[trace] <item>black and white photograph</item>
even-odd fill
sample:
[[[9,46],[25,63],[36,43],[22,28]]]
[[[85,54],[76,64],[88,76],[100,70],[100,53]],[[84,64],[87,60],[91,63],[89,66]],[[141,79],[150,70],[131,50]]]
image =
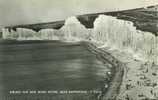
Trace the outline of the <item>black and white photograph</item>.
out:
[[[158,100],[158,0],[0,0],[0,100]]]

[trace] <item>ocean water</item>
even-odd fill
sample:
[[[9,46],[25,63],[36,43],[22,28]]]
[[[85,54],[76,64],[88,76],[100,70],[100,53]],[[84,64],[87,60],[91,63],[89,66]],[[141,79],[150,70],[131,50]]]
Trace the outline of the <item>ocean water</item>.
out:
[[[97,58],[97,56],[88,51],[86,47],[81,44],[83,43],[67,43],[56,41],[9,41],[5,40],[0,42],[0,93],[1,97],[6,96],[25,96],[29,94],[12,94],[8,92],[13,91],[47,91],[54,90],[52,91],[58,90],[56,91],[65,90],[79,90],[86,91],[97,90],[101,88],[105,81],[106,73],[109,69]],[[40,96],[41,94],[31,94]],[[42,94],[42,95],[46,95],[47,94]]]
[[[43,29],[38,32],[36,32],[30,29],[24,28],[17,28],[16,31],[12,30],[9,31],[8,29],[2,29],[2,37],[3,39],[22,40],[52,40],[73,41],[84,41],[91,40],[91,42],[98,42],[98,43],[103,45],[104,46],[109,46],[113,49],[117,49],[117,50],[126,52],[130,54],[132,54],[133,58],[136,59],[140,60],[144,62],[148,62],[158,64],[158,37],[154,35],[150,32],[147,32],[139,30],[135,27],[133,22],[129,21],[122,20],[115,17],[104,15],[99,15],[94,22],[94,28],[90,29],[88,29],[82,25],[76,17],[69,17],[69,18],[65,20],[65,24],[64,25],[61,29],[57,30],[53,29]]]

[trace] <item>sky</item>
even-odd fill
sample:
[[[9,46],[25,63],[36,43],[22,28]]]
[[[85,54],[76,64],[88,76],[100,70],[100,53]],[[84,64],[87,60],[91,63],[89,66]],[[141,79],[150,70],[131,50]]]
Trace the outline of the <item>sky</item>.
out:
[[[61,20],[66,19],[66,18],[71,16],[84,14],[91,13],[103,12],[119,10],[136,8],[143,7],[145,6],[158,4],[158,0],[0,0],[0,27],[5,26],[13,25],[26,24],[38,23],[43,22],[47,22]]]

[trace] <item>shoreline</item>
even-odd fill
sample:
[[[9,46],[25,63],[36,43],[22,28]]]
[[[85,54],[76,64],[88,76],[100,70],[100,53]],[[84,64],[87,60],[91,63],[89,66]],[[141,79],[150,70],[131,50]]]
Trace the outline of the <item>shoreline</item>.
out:
[[[96,47],[95,44],[88,42],[84,42],[84,45],[86,45],[89,51],[95,54],[100,56],[103,61],[103,62],[107,62],[111,64],[112,65],[110,77],[110,81],[109,79],[107,84],[108,86],[107,88],[103,87],[104,89],[102,90],[104,90],[100,97],[99,96],[99,100],[116,100],[116,99],[119,94],[123,79],[124,75],[124,67],[125,65],[114,57],[109,53],[104,50],[102,50],[98,48],[97,49],[97,45]]]
[[[71,44],[77,44],[75,46],[81,45],[84,46],[84,44],[82,44],[82,42],[70,42],[70,43],[66,43],[66,46],[71,45]],[[95,98],[95,99],[89,99],[89,100],[96,100],[97,98],[96,95],[93,95],[93,94],[92,95],[91,94],[88,94],[90,98]],[[11,43],[12,46],[12,43],[11,42],[15,42],[13,44],[16,44],[18,42],[18,44],[20,44],[23,43],[23,41],[10,41],[9,45]],[[28,43],[29,42],[29,43],[32,43],[33,42],[33,43],[37,43],[38,41],[34,41],[34,42],[33,41],[24,41],[25,43],[27,42]],[[53,41],[51,41],[47,43],[53,43]],[[54,42],[56,44],[57,41]],[[63,41],[59,41],[59,42],[63,42]],[[93,53],[89,51],[88,52]],[[87,48],[84,48],[87,49]],[[65,99],[62,99],[65,100]],[[65,42],[64,42],[65,43]],[[87,51],[87,50],[86,50]],[[86,97],[86,96],[85,96]],[[87,97],[88,98],[88,97]],[[66,99],[67,100],[67,99]]]
[[[41,43],[46,42],[51,43],[62,42],[68,44],[73,44],[86,46],[84,47],[88,49],[88,51],[89,51],[98,57],[99,57],[99,61],[100,60],[105,64],[107,63],[111,65],[112,67],[108,68],[110,69],[110,74],[108,74],[108,78],[105,79],[106,83],[102,85],[104,86],[101,86],[102,93],[97,95],[96,98],[98,100],[116,100],[116,99],[119,94],[120,89],[122,82],[124,74],[124,69],[123,69],[124,64],[113,56],[110,54],[112,53],[110,53],[105,50],[103,50],[99,48],[93,43],[85,41],[81,41],[73,42],[75,41],[70,42],[66,42],[58,40],[53,41],[51,40],[45,40],[47,41],[39,40],[33,40],[29,41],[27,40],[23,41],[11,40],[7,41],[9,40],[2,40],[1,42],[0,40],[0,45],[1,43],[10,44],[14,44],[16,43],[21,44],[21,42],[26,43]]]

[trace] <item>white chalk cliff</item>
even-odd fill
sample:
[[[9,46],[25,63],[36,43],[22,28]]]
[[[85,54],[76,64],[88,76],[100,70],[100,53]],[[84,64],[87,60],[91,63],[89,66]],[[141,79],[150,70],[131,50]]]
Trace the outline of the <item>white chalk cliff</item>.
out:
[[[64,25],[61,29],[57,30],[53,29],[43,29],[38,32],[33,31],[29,29],[19,28],[17,28],[17,31],[10,30],[12,31],[10,33],[7,28],[2,30],[2,35],[3,39],[7,39],[26,40],[54,40],[73,41],[83,41],[90,40],[94,42],[97,42],[102,44],[102,46],[111,46],[111,48],[116,49],[121,51],[125,51],[131,53],[137,59],[153,62],[158,64],[158,37],[157,37],[151,33],[147,32],[144,32],[136,29],[132,22],[128,21],[121,20],[114,17],[103,15],[101,15],[95,20],[94,24],[94,28],[92,29],[88,29],[83,26],[77,19],[76,17],[71,17],[66,20]]]

